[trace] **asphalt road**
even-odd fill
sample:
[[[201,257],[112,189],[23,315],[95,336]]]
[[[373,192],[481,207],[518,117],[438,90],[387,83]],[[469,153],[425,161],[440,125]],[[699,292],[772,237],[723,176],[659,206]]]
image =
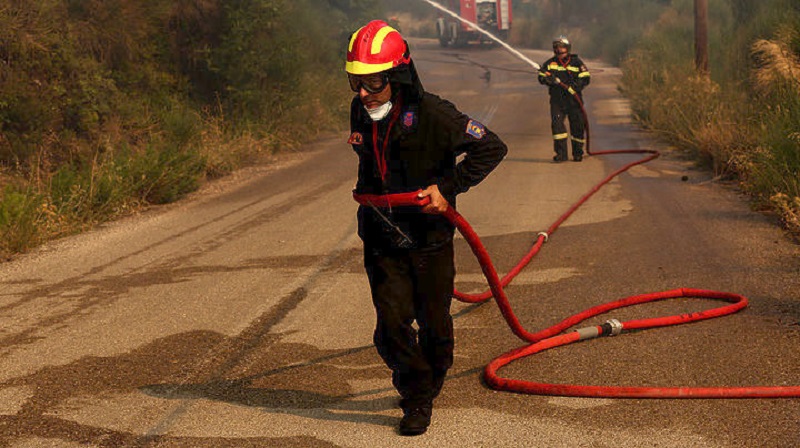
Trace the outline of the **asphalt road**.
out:
[[[242,171],[181,202],[56,242],[0,266],[0,445],[12,447],[617,447],[800,447],[800,399],[597,399],[523,395],[492,391],[481,382],[480,371],[495,356],[524,344],[509,331],[494,303],[454,305],[457,344],[455,366],[435,407],[432,428],[422,437],[404,438],[394,432],[400,413],[388,373],[370,344],[374,317],[355,230],[355,204],[350,197],[357,161],[343,134],[315,142],[265,168]],[[617,177],[557,230],[540,254],[506,290],[522,324],[534,332],[583,309],[631,295],[683,287],[730,291],[748,296],[752,305],[738,314],[695,324],[623,334],[552,350],[511,365],[501,372],[513,378],[570,384],[665,386],[745,386],[800,385],[800,251],[770,218],[754,211],[732,187],[716,182],[666,147],[662,158]],[[508,157],[485,182],[459,198],[459,209],[483,239],[501,275],[513,267],[542,231],[601,179],[637,155],[592,156],[579,163],[553,164],[546,93],[528,66],[500,48],[439,49],[433,41],[412,40],[412,51],[425,86],[500,134],[511,148]],[[617,91],[619,70],[589,60],[593,80],[585,95],[595,149],[658,148],[652,137],[633,126],[627,104]],[[718,303],[685,298],[623,310],[596,320],[654,317],[710,308]],[[482,291],[486,283],[463,238],[456,243],[459,291]],[[542,62],[548,54],[529,51],[529,58]]]

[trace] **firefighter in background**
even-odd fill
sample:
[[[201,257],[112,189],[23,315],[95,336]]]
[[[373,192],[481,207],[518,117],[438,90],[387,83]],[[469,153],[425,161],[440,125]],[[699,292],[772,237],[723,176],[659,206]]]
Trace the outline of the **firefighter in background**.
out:
[[[392,16],[387,20],[387,24],[394,29],[399,32],[403,32],[402,31],[400,27],[400,22],[398,17],[396,16]]]
[[[423,89],[405,41],[397,30],[376,19],[353,33],[349,43],[345,68],[354,95],[350,113],[351,133],[348,141],[358,157],[358,177],[355,190],[356,200],[365,195],[386,195],[419,191],[418,198],[429,197],[431,202],[423,207],[381,208],[362,200],[357,213],[358,233],[363,242],[365,268],[377,317],[373,340],[380,356],[392,372],[392,382],[400,395],[403,414],[398,430],[403,435],[424,434],[430,423],[433,400],[440,393],[448,370],[453,364],[454,334],[450,312],[455,276],[453,243],[454,227],[442,214],[450,207],[456,207],[456,196],[481,182],[504,158],[507,148],[500,138],[483,125],[458,111],[453,104]]]
[[[551,121],[555,154],[552,160],[557,163],[568,160],[567,153],[567,138],[571,138],[573,161],[579,162],[583,159],[584,136],[585,126],[581,109],[581,105],[574,97],[570,89],[582,100],[582,91],[590,82],[590,73],[581,59],[575,54],[570,53],[571,45],[568,39],[564,36],[559,36],[553,43],[554,56],[546,61],[541,66],[538,77],[540,83],[549,86]],[[565,118],[569,118],[570,132],[568,133],[564,122]],[[569,89],[564,88],[561,83],[565,84]]]

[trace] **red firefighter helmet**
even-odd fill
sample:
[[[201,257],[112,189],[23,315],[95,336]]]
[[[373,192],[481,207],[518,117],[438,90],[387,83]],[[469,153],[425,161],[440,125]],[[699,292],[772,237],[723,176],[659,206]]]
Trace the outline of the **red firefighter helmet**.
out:
[[[347,57],[345,69],[347,73],[355,75],[363,75],[377,73],[409,63],[410,59],[407,53],[407,45],[400,33],[385,22],[380,20],[373,20],[352,34],[347,51]]]

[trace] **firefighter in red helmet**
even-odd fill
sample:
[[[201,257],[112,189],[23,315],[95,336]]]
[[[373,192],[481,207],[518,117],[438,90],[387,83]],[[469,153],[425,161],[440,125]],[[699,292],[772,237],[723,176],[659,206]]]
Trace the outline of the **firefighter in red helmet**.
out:
[[[392,372],[392,382],[401,397],[400,403],[403,413],[398,429],[402,435],[424,434],[430,423],[433,401],[443,387],[446,373],[453,363],[453,325],[450,310],[455,277],[453,246],[454,227],[442,214],[447,208],[456,206],[456,196],[479,183],[500,163],[508,150],[499,137],[482,124],[458,111],[453,104],[424,90],[410,56],[408,45],[399,32],[382,21],[372,21],[351,35],[345,67],[354,96],[350,112],[351,133],[348,141],[358,157],[358,177],[355,189],[357,195],[383,195],[421,191],[419,197],[430,197],[430,203],[422,208],[416,207],[379,208],[371,204],[360,206],[357,213],[358,233],[363,242],[365,268],[377,317],[374,340],[378,353]],[[456,164],[459,155],[465,156]]]
[[[539,83],[549,86],[551,121],[555,154],[552,160],[557,163],[568,160],[567,139],[571,139],[573,161],[581,162],[583,155],[585,125],[581,109],[581,105],[570,90],[582,101],[582,91],[590,82],[590,73],[585,65],[578,55],[571,53],[571,45],[568,39],[562,35],[552,41],[554,56],[543,63],[538,74]],[[565,118],[569,118],[570,132],[566,133]]]

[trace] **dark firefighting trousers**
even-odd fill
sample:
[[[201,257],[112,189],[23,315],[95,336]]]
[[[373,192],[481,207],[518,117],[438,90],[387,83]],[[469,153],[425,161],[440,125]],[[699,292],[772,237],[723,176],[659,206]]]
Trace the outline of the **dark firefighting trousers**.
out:
[[[374,342],[379,354],[392,372],[393,383],[402,398],[401,407],[406,408],[429,406],[442,388],[447,370],[452,366],[454,341],[452,318],[450,314],[455,272],[452,241],[435,249],[405,250],[383,253],[365,248],[364,262],[377,315],[377,323],[374,335]],[[418,331],[411,325],[416,319]]]
[[[571,137],[572,143],[572,152],[573,158],[580,158],[583,156],[584,138],[585,127],[580,107],[575,100],[569,99],[565,101],[551,101],[550,105],[551,119],[551,127],[554,140],[554,149],[556,156],[559,160],[567,160],[567,139]],[[566,129],[565,122],[566,117],[569,119],[570,132],[568,134]]]

